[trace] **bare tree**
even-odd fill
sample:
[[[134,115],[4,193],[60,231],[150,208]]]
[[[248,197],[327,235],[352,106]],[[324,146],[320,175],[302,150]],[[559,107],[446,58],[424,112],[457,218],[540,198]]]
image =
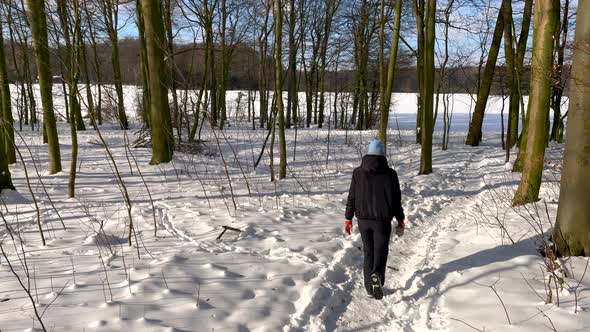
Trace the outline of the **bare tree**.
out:
[[[538,200],[538,196],[542,178],[547,130],[546,125],[550,103],[550,95],[551,81],[547,78],[551,77],[553,58],[553,40],[555,32],[558,27],[559,15],[559,0],[539,0],[535,6],[533,44],[533,54],[531,88],[528,107],[529,119],[526,150],[521,152],[524,161],[521,181],[517,191],[512,201],[513,205],[521,205]]]
[[[117,107],[119,119],[119,123],[122,129],[128,129],[129,127],[128,120],[125,111],[123,87],[120,62],[119,41],[118,35],[119,27],[118,25],[120,0],[100,0],[100,4],[99,8],[101,12],[104,26],[107,32],[108,37],[111,44],[111,60],[114,78],[114,83],[117,96]]]
[[[553,119],[553,126],[551,132],[550,139],[555,141],[558,143],[563,143],[564,117],[562,114],[561,109],[562,98],[566,81],[564,70],[565,49],[567,44],[567,40],[569,21],[569,10],[570,2],[569,0],[565,0],[563,6],[563,13],[561,23],[561,27],[555,39],[557,54],[554,77],[554,83],[552,87],[551,106],[554,112]]]
[[[590,206],[587,199],[590,193],[590,179],[588,175],[590,171],[590,78],[590,1],[579,1],[578,16],[576,21],[572,75],[569,95],[570,99],[568,127],[566,138],[563,171],[561,179],[560,196],[556,225],[553,231],[553,238],[557,251],[563,255],[590,255],[590,239],[588,235],[590,231]]]
[[[392,36],[391,46],[389,58],[385,88],[381,94],[380,105],[381,118],[380,125],[380,132],[379,136],[381,141],[385,143],[387,142],[387,130],[389,118],[389,113],[391,101],[391,96],[393,88],[394,75],[396,70],[395,66],[397,58],[400,33],[400,28],[402,9],[402,0],[397,0],[395,10],[395,24]],[[382,1],[382,6],[384,5]]]
[[[280,180],[286,177],[286,170],[287,162],[285,132],[285,118],[282,92],[283,80],[282,55],[282,40],[283,6],[282,0],[275,0],[275,59],[276,63],[275,72],[275,92],[277,112],[279,120],[279,143],[280,155],[279,176]]]
[[[66,43],[66,56],[65,60],[68,71],[68,76],[67,81],[68,85],[70,109],[70,130],[72,142],[72,153],[68,189],[68,194],[70,198],[75,197],[75,184],[77,165],[78,146],[77,135],[77,130],[81,130],[85,127],[81,117],[81,108],[79,98],[78,84],[80,73],[80,64],[82,43],[81,38],[81,30],[78,0],[72,0],[72,6],[68,9],[68,4],[66,0],[57,0],[57,6],[62,30]],[[71,21],[68,15],[69,9],[71,9],[73,16]]]
[[[44,132],[46,135],[49,148],[49,166],[50,174],[55,174],[62,170],[60,155],[59,142],[53,106],[52,81],[52,77],[50,67],[49,50],[47,28],[47,21],[45,11],[45,0],[27,0],[28,6],[29,20],[31,27],[38,71],[39,75],[39,82],[43,107]]]
[[[3,26],[4,23],[0,20],[0,121],[2,121],[2,128],[0,128],[0,135],[4,136],[3,139],[3,144],[0,144],[0,149],[5,151],[4,158],[7,158],[7,162],[12,164],[16,162],[16,156],[14,140],[14,129],[13,124],[14,122],[12,113],[11,100],[6,62],[4,49]],[[4,12],[1,9],[0,12]]]
[[[330,38],[334,16],[340,5],[341,0],[325,0],[325,9],[323,31],[321,37],[320,51],[319,55],[320,59],[318,85],[319,83],[319,112],[318,127],[322,128],[324,121],[325,99],[325,78],[327,63],[327,58],[328,42]]]
[[[486,106],[493,80],[494,73],[502,39],[504,28],[503,10],[501,8],[498,14],[490,48],[482,78],[479,82],[478,87],[477,99],[466,142],[467,145],[478,146],[482,139],[482,127]]]
[[[165,34],[162,13],[162,0],[155,1],[149,0],[141,0],[141,12],[143,16],[144,22],[143,30],[145,34],[149,75],[148,79],[149,85],[149,98],[150,102],[149,109],[151,127],[152,147],[152,158],[149,164],[157,164],[169,162],[172,158],[174,146],[174,142],[171,123],[170,110],[168,102],[168,81],[166,73],[166,66],[164,61],[165,47]]]
[[[178,93],[174,46],[173,17],[173,4],[176,3],[172,0],[163,0],[163,7],[162,11],[166,38],[165,59],[167,60],[169,73],[168,74],[169,81],[168,85],[170,88],[172,96],[172,104],[173,108],[172,113],[172,127],[177,129],[177,134],[179,141],[182,141],[182,115],[179,110]]]
[[[426,24],[425,25],[425,32],[424,51],[421,56],[424,67],[424,95],[422,99],[423,105],[422,109],[423,111],[421,129],[422,127],[420,174],[430,174],[432,171],[432,160],[433,112],[434,80],[435,75],[434,62],[435,25],[436,11],[436,0],[427,0],[425,11]]]

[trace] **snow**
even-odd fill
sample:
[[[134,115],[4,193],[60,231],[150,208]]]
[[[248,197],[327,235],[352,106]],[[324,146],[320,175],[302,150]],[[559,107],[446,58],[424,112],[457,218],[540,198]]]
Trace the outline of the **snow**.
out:
[[[561,262],[567,276],[557,304],[544,304],[547,275],[539,250],[539,226],[546,234],[550,219],[555,219],[559,190],[560,162],[564,146],[549,146],[541,201],[516,210],[508,204],[520,178],[506,166],[499,140],[499,97],[490,100],[492,111],[486,117],[483,147],[464,147],[470,101],[469,95],[454,95],[455,115],[449,151],[440,150],[441,131],[435,131],[434,174],[417,177],[421,150],[414,142],[415,94],[395,95],[392,119],[405,119],[399,130],[392,120],[388,156],[402,183],[403,204],[408,220],[404,237],[392,237],[383,301],[368,299],[362,286],[360,238],[355,221],[352,237],[343,235],[343,213],[352,170],[358,166],[367,143],[377,132],[318,129],[298,129],[296,157],[294,162],[295,131],[287,131],[288,178],[271,183],[268,150],[258,168],[252,168],[267,132],[235,121],[224,132],[228,142],[220,138],[221,151],[227,163],[231,188],[219,153],[196,155],[175,153],[174,162],[150,167],[150,149],[125,147],[122,131],[106,123],[101,129],[131,198],[130,214],[138,236],[132,236],[133,247],[127,245],[129,217],[112,165],[93,130],[79,132],[80,147],[76,199],[67,199],[67,183],[70,155],[69,126],[58,123],[64,172],[48,175],[47,153],[40,132],[25,129],[17,139],[41,215],[47,246],[41,245],[34,203],[21,162],[10,167],[17,192],[2,191],[2,214],[12,229],[20,234],[15,247],[5,227],[0,228],[1,244],[19,275],[26,282],[25,272],[16,254],[25,249],[32,294],[47,330],[64,331],[470,331],[544,331],[582,331],[590,328],[590,276],[585,274],[586,258],[574,258]],[[40,330],[32,305],[2,256],[0,267],[0,330],[5,331]],[[217,151],[214,132],[204,129],[202,138],[212,151]],[[133,119],[134,88],[126,87],[127,114]],[[229,230],[217,241],[224,225],[239,229],[240,233]],[[228,94],[231,111],[238,92]],[[132,121],[134,127],[127,132],[132,141],[138,125]],[[233,208],[232,192],[238,209]],[[154,218],[158,229],[154,236]]]

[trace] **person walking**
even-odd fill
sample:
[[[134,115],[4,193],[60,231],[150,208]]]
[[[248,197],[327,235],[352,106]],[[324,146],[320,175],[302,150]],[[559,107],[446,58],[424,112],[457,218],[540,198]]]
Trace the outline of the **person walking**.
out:
[[[369,296],[380,300],[383,296],[383,287],[385,279],[386,264],[389,248],[389,242],[392,230],[392,221],[395,216],[397,221],[396,235],[403,236],[405,215],[401,203],[401,193],[399,181],[396,171],[389,167],[385,155],[385,147],[381,141],[375,139],[370,142],[367,154],[362,159],[361,166],[354,170],[348,196],[345,215],[345,232],[350,235],[352,231],[352,220],[356,215],[363,244],[364,261],[363,265],[364,277],[364,286]]]

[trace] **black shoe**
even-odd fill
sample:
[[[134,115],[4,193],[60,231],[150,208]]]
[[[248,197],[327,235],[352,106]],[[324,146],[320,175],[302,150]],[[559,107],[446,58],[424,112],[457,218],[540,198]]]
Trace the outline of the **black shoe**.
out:
[[[372,292],[375,299],[379,300],[383,298],[383,291],[381,281],[379,274],[375,273],[371,275],[371,284],[373,292]]]
[[[374,298],[374,295],[372,291],[367,291],[367,296],[370,298]]]

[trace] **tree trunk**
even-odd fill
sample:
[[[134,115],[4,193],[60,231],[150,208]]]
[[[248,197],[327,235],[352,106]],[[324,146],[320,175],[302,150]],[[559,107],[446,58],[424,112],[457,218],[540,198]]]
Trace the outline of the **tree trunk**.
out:
[[[286,155],[285,124],[284,107],[283,103],[282,88],[283,83],[282,54],[282,11],[283,13],[282,4],[282,0],[275,0],[276,7],[275,28],[275,58],[276,62],[275,73],[275,92],[277,109],[279,120],[279,142],[280,156],[279,175],[279,179],[282,179],[286,177],[287,156]]]
[[[0,120],[2,125],[0,127],[0,135],[4,135],[3,144],[0,144],[0,149],[4,151],[4,158],[7,158],[7,163],[12,164],[16,162],[16,151],[14,137],[13,118],[11,104],[11,99],[4,48],[4,44],[2,22],[0,22]]]
[[[221,52],[220,77],[218,88],[218,113],[220,121],[219,128],[222,129],[224,128],[227,117],[226,110],[226,89],[225,74],[227,70],[227,65],[226,61],[228,50],[227,51],[226,34],[227,13],[226,4],[226,0],[221,0],[220,18],[219,35]]]
[[[369,122],[368,87],[367,76],[369,57],[369,47],[370,43],[369,32],[369,3],[365,0],[363,0],[360,9],[359,22],[355,34],[355,52],[357,57],[358,95],[358,110],[357,130],[369,129]]]
[[[5,142],[6,135],[4,133],[4,126],[0,126],[0,192],[5,189],[14,189],[11,178],[11,174],[8,165],[8,160],[4,147],[6,143]],[[4,122],[4,118],[0,118],[1,124]],[[2,109],[0,104],[0,111]]]
[[[107,30],[110,43],[111,43],[111,61],[113,70],[114,80],[117,97],[117,108],[121,129],[128,129],[129,127],[125,110],[123,89],[118,43],[118,10],[119,0],[108,0],[105,5],[106,9]]]
[[[113,68],[114,78],[114,84],[116,89],[117,99],[117,107],[120,125],[122,129],[129,129],[128,121],[126,115],[124,101],[123,87],[122,78],[120,67],[119,55],[118,44],[118,40],[116,36],[111,37],[112,48],[112,52],[111,59]]]
[[[422,130],[424,107],[424,102],[425,86],[424,77],[425,73],[423,52],[425,52],[425,40],[424,31],[425,27],[424,22],[425,0],[414,0],[414,13],[416,21],[417,31],[418,56],[417,57],[417,73],[418,87],[417,104],[418,106],[416,124],[416,143],[421,145],[422,139]]]
[[[297,80],[296,76],[297,68],[297,63],[296,59],[297,55],[297,48],[295,35],[296,17],[295,0],[289,0],[289,48],[288,71],[288,75],[287,79],[288,89],[287,115],[286,120],[286,127],[291,129],[292,121],[296,123],[295,114],[298,101],[297,90]]]
[[[338,7],[340,0],[326,0],[325,20],[320,52],[319,84],[319,99],[320,97],[319,106],[319,117],[318,128],[322,128],[324,123],[325,101],[325,77],[327,62],[327,51],[329,38],[331,31],[332,27],[332,23],[334,15]]]
[[[0,192],[5,189],[14,189],[14,186],[12,184],[12,180],[10,174],[10,169],[8,169],[8,159],[6,155],[6,151],[4,148],[7,135],[5,134],[6,128],[9,126],[4,126],[5,122],[4,117],[0,117]],[[0,104],[0,113],[3,109],[2,104]]]
[[[165,8],[164,15],[164,21],[166,36],[166,57],[169,67],[169,79],[170,81],[169,86],[171,90],[173,101],[172,124],[172,128],[177,128],[177,132],[179,141],[182,141],[182,118],[179,109],[176,76],[176,67],[174,53],[174,46],[172,26],[173,25],[172,18],[172,11],[171,4],[172,0],[165,0],[164,3]]]
[[[517,191],[512,201],[513,205],[521,205],[538,200],[538,196],[542,179],[542,174],[544,162],[546,131],[546,123],[550,101],[551,76],[553,60],[553,38],[558,25],[559,15],[559,0],[538,0],[535,7],[533,43],[533,54],[531,86],[528,109],[529,124],[527,132],[527,141],[526,150],[522,151],[524,160],[524,166],[521,181]]]
[[[382,105],[382,99],[385,93],[387,76],[385,65],[385,36],[386,10],[385,12],[386,5],[385,0],[380,0],[379,9],[379,37],[378,70],[379,91],[380,103],[380,108]]]
[[[215,69],[215,47],[213,35],[213,30],[214,8],[209,8],[208,1],[204,1],[205,20],[206,42],[208,45],[209,52],[209,56],[210,78],[210,96],[211,102],[210,121],[212,126],[217,126],[218,120],[218,110],[217,73]]]
[[[80,45],[81,49],[81,55],[82,65],[84,69],[85,75],[85,80],[86,96],[88,109],[88,113],[91,120],[91,124],[95,129],[97,125],[96,120],[96,111],[94,106],[94,102],[93,98],[91,85],[90,80],[90,72],[88,64],[88,58],[86,46],[83,41],[83,36],[80,28],[80,35],[78,37],[82,44]]]
[[[73,113],[73,116],[69,116],[68,120],[70,121],[74,119],[76,129],[82,131],[86,129],[81,113],[81,109],[79,101],[79,95],[77,85],[71,85],[72,73],[79,69],[72,68],[74,62],[72,61],[74,52],[72,43],[72,39],[76,39],[77,37],[73,35],[74,31],[70,35],[70,27],[68,13],[69,9],[65,0],[56,1],[61,30],[64,36],[65,46],[65,59],[63,62],[67,72],[67,76],[62,74],[62,78],[68,77],[67,84],[68,82],[69,107],[70,113]]]
[[[471,123],[469,128],[469,132],[466,141],[466,145],[478,146],[482,139],[482,127],[485,111],[494,74],[497,59],[502,39],[504,28],[504,22],[502,12],[500,8],[487,60],[482,79],[479,86],[477,99]]]
[[[559,143],[563,143],[563,133],[564,125],[561,113],[561,102],[565,83],[565,79],[563,73],[564,56],[567,39],[569,19],[569,0],[565,0],[564,5],[564,9],[562,23],[560,32],[556,39],[557,49],[557,62],[555,70],[555,81],[552,90],[552,95],[551,108],[554,110],[553,125],[551,132],[551,139]]]
[[[424,71],[424,85],[422,130],[420,174],[428,174],[432,173],[432,141],[433,133],[432,129],[433,121],[433,109],[434,87],[435,74],[434,61],[435,28],[436,6],[436,0],[427,0],[426,16],[425,37],[423,57]]]
[[[149,75],[146,44],[144,26],[145,24],[143,14],[141,8],[141,4],[140,0],[137,0],[136,5],[136,10],[137,20],[138,34],[140,46],[140,61],[142,77],[142,99],[143,107],[141,111],[142,115],[143,127],[146,128],[150,128],[150,106]]]
[[[189,138],[189,142],[194,142],[196,134],[199,124],[199,120],[201,111],[203,96],[206,86],[207,81],[208,63],[208,57],[209,53],[207,48],[204,51],[204,57],[202,67],[202,75],[201,77],[199,93],[197,98],[197,102],[194,114],[193,125],[190,132]]]
[[[77,85],[80,73],[80,50],[82,46],[81,36],[82,36],[79,17],[79,13],[78,0],[73,0],[73,25],[72,38],[67,60],[69,71],[69,76],[68,80],[70,95],[70,128],[72,144],[72,150],[68,188],[68,194],[69,198],[75,198],[75,184],[77,165],[78,148],[77,131],[78,127],[77,122],[77,118],[81,113],[79,101],[79,95]],[[67,16],[63,15],[65,19],[62,23],[66,31],[69,27]],[[65,11],[65,0],[61,9]]]
[[[31,130],[34,130],[35,123],[38,125],[36,101],[34,95],[33,88],[33,84],[29,60],[28,37],[22,35],[22,31],[19,29],[15,29],[15,31],[21,46],[23,67],[24,73],[24,83],[26,87],[26,92],[27,98],[24,100],[28,100],[28,107],[30,114],[30,120]]]
[[[387,131],[392,92],[396,65],[400,32],[400,28],[402,4],[402,0],[397,0],[395,10],[395,24],[391,43],[391,47],[387,71],[386,85],[381,94],[380,107],[380,114],[381,114],[379,138],[386,146],[387,138]]]
[[[302,51],[302,64],[304,71],[305,85],[306,107],[306,127],[310,129],[313,115],[313,83],[314,67],[312,63],[309,69],[305,62],[305,53],[306,52]],[[313,62],[313,57],[311,61]]]
[[[531,0],[526,0],[524,10],[523,23],[517,49],[515,68],[515,80],[516,87],[515,91],[511,91],[511,99],[510,101],[511,113],[518,113],[521,102],[524,110],[524,104],[522,101],[522,79],[524,67],[524,58],[526,50],[526,45],[530,28],[530,23],[533,5]],[[529,117],[525,115],[523,117],[523,125],[517,158],[513,166],[513,171],[517,172],[521,172],[523,167],[523,160],[521,152],[526,150],[528,121]],[[549,121],[549,117],[547,117],[547,121]]]
[[[507,159],[509,156],[509,149],[517,143],[518,137],[518,109],[513,107],[513,104],[517,97],[516,92],[517,87],[515,61],[515,52],[513,44],[513,38],[512,27],[513,23],[512,14],[512,5],[510,0],[503,0],[502,9],[504,24],[504,42],[506,63],[508,74],[508,79],[510,86],[510,103],[507,139]]]
[[[268,103],[267,86],[266,63],[266,58],[268,46],[268,36],[271,31],[267,31],[270,14],[270,5],[267,3],[265,10],[265,15],[264,22],[261,28],[260,34],[258,35],[259,55],[258,85],[260,98],[259,101],[259,121],[261,129],[266,124],[270,129],[270,122],[268,118]]]
[[[171,161],[173,153],[174,143],[172,131],[170,111],[168,100],[168,81],[166,73],[166,65],[164,61],[165,34],[163,21],[162,8],[162,0],[141,0],[143,19],[144,17],[144,30],[146,41],[147,56],[149,73],[150,109],[151,130],[152,144],[153,148],[150,164],[155,165]]]
[[[97,45],[96,36],[93,27],[92,17],[88,9],[88,2],[84,1],[84,8],[87,22],[88,32],[90,39],[93,52],[93,69],[96,76],[95,78],[95,82],[98,93],[97,92],[97,97],[96,114],[93,125],[102,125],[102,77],[100,67],[100,60],[98,54],[98,49]]]
[[[587,200],[590,195],[590,135],[590,1],[579,1],[578,16],[576,20],[572,74],[569,93],[570,100],[568,126],[566,136],[563,170],[561,178],[560,195],[556,226],[553,232],[553,241],[559,254],[568,256],[579,255],[590,256],[590,205]]]
[[[448,144],[450,128],[450,123],[449,108],[448,110],[450,96],[448,92],[448,84],[446,74],[446,69],[449,59],[449,38],[450,18],[455,0],[450,0],[447,5],[444,11],[444,15],[445,19],[444,24],[445,24],[444,31],[444,59],[439,69],[439,80],[436,95],[436,103],[434,109],[434,123],[432,127],[433,132],[438,112],[439,100],[443,86],[445,86],[447,93],[443,95],[443,127],[442,150],[448,150]]]
[[[52,77],[50,67],[50,61],[46,18],[45,9],[45,0],[28,0],[29,19],[35,52],[39,78],[39,83],[43,109],[44,131],[46,133],[49,150],[49,170],[50,174],[55,174],[62,170],[60,155],[60,149],[53,104],[52,85]]]

